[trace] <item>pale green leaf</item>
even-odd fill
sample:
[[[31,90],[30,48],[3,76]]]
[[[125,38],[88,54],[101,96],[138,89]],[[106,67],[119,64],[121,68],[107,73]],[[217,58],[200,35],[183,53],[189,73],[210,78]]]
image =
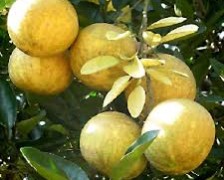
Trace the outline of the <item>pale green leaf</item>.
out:
[[[176,75],[178,75],[182,77],[188,78],[189,76],[189,75],[183,72],[173,69],[167,69],[161,68],[157,68],[157,70],[161,71],[159,72],[170,73],[168,72],[173,73]]]
[[[173,30],[163,37],[162,36],[162,41],[163,43],[166,42],[180,38],[193,34],[197,32],[199,28],[197,25],[191,24],[189,25],[182,26]]]
[[[97,57],[92,59],[88,61],[82,66],[81,70],[81,74],[86,75],[95,73],[112,67],[118,64],[121,61],[117,58],[112,56],[99,56]]]
[[[186,19],[187,18],[179,17],[167,17],[169,18],[165,18],[158,21],[150,25],[147,29],[154,29],[158,28],[171,26],[177,24],[184,22]]]
[[[159,81],[163,83],[164,84],[168,85],[172,85],[172,81],[169,79],[165,73],[158,71],[160,70],[151,69],[147,69],[147,72],[151,78]]]
[[[137,52],[132,56],[128,57],[122,54],[119,54],[120,59],[127,61],[131,61],[132,60],[137,56]]]
[[[123,67],[123,70],[132,77],[135,78],[140,78],[144,76],[145,75],[145,71],[144,67],[139,59],[137,57],[135,58],[134,59],[134,60],[129,62],[129,64],[127,64],[127,65]]]
[[[148,68],[149,67],[160,66],[165,64],[165,60],[154,58],[145,58],[141,59],[141,61],[144,67]]]
[[[183,77],[188,78],[189,77],[188,74],[182,72],[177,70],[170,69],[169,71],[173,72],[174,73]]]
[[[64,135],[69,135],[69,133],[67,129],[65,127],[60,124],[54,124],[50,126],[49,129],[50,130],[58,132]]]
[[[131,32],[129,31],[123,32],[125,33],[120,33],[113,31],[108,31],[106,34],[106,38],[109,40],[113,41],[114,40],[119,40],[130,36],[131,34]]]
[[[132,91],[128,97],[128,103],[127,101],[128,107],[128,109],[130,113],[133,118],[137,118],[139,116],[143,109],[145,103],[146,97],[145,91],[143,87],[142,86],[138,86],[136,87],[135,87],[133,91]]]
[[[158,46],[162,41],[162,38],[160,34],[156,34],[150,31],[147,31],[143,32],[143,37],[145,41],[149,46],[154,47]]]
[[[107,94],[105,98],[103,103],[103,107],[107,106],[109,104],[118,96],[124,91],[129,84],[130,83],[129,81],[131,77],[129,76],[123,76],[119,78],[114,82],[114,83],[111,89]]]

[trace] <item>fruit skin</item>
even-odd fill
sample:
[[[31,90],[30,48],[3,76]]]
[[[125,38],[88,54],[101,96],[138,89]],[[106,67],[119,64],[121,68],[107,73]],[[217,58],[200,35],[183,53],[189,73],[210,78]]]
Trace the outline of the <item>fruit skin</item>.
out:
[[[117,164],[126,151],[129,146],[137,139],[140,134],[140,128],[131,118],[124,114],[117,112],[104,112],[97,115],[90,119],[84,127],[81,132],[80,143],[81,152],[86,161],[91,165],[103,173],[109,175],[111,170],[113,166]],[[143,155],[136,163],[126,178],[132,178],[136,177],[145,169],[146,165],[146,160]]]
[[[167,77],[171,80],[172,84],[171,86],[154,79],[151,80],[151,84],[153,93],[154,106],[163,101],[174,98],[183,98],[194,99],[196,95],[196,83],[193,74],[188,66],[182,61],[174,56],[173,56],[166,54],[157,54],[160,58],[165,60],[165,63],[162,68],[165,69],[171,69],[184,73],[189,76],[187,78],[180,75],[174,74],[176,73],[168,72],[166,73]]]
[[[195,99],[196,93],[196,83],[193,74],[188,66],[182,61],[174,56],[173,56],[166,54],[157,54],[156,58],[160,58],[164,60],[165,60],[165,64],[162,66],[156,67],[163,70],[166,70],[171,69],[185,74],[189,77],[185,77],[169,71],[161,71],[171,80],[172,84],[173,85],[168,85],[161,82],[153,78],[149,78],[151,79],[146,81],[146,77],[142,78],[142,82],[141,84],[144,88],[147,93],[146,94],[147,96],[145,105],[140,118],[144,120],[148,115],[148,114],[152,109],[154,107],[161,102],[165,101],[166,100],[176,98],[180,98]],[[129,95],[136,85],[137,81],[133,81],[130,85],[126,90],[125,93],[127,99]]]
[[[187,173],[196,168],[204,161],[211,149],[214,142],[215,134],[215,126],[212,118],[208,111],[204,107],[197,103],[191,100],[187,99],[171,99],[163,102],[156,106],[151,112],[147,118],[143,126],[142,133],[151,130],[159,129],[160,133],[159,134],[146,151],[145,154],[147,158],[150,162],[152,166],[165,173],[174,175],[183,174]]]
[[[115,80],[121,76],[125,74],[122,69],[122,65],[118,65],[114,67],[92,74],[88,75],[82,75],[80,71],[83,65],[89,60],[96,57],[105,55],[114,56],[120,59],[120,56],[128,57],[132,57],[136,53],[137,49],[137,45],[136,41],[132,38],[128,37],[118,40],[108,40],[106,36],[108,31],[113,31],[119,33],[124,33],[124,30],[116,26],[110,24],[102,23],[98,23],[88,26],[81,30],[77,39],[70,49],[70,53],[71,65],[74,75],[85,84],[85,85],[97,90],[101,90],[106,91],[110,90]]]
[[[20,49],[27,54],[40,57],[53,55],[65,51],[74,41],[78,33],[79,25],[76,11],[69,1],[65,0],[17,0],[12,6],[9,11],[7,24],[8,30],[9,35],[15,45]]]
[[[10,57],[8,67],[9,75],[11,80],[18,88],[32,92],[37,94],[48,95],[52,95],[57,94],[65,90],[69,86],[72,79],[72,73],[69,64],[68,56],[65,53],[54,56],[42,58],[34,57],[27,55],[21,51],[19,49],[15,48]]]

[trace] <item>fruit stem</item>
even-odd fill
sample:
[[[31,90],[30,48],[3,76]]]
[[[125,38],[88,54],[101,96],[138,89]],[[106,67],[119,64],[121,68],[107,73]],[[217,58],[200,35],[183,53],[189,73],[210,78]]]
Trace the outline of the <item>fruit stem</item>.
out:
[[[145,0],[144,2],[144,6],[142,14],[142,21],[139,32],[140,46],[139,53],[139,57],[142,58],[146,58],[146,54],[144,53],[144,49],[146,45],[144,41],[143,34],[143,32],[147,30],[148,19],[147,14],[148,9],[150,2],[150,0]]]

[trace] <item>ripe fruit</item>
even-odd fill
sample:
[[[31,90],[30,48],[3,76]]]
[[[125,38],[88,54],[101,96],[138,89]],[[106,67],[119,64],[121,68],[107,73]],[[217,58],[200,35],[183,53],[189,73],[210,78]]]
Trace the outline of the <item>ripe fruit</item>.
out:
[[[64,51],[72,44],[76,37],[78,33],[79,28],[77,15],[75,10],[68,0],[17,0],[12,6],[9,12],[7,25],[9,34],[14,44],[20,49],[27,54],[40,57],[45,56],[53,55]]]
[[[122,33],[126,32],[122,29],[113,25],[104,23],[97,23],[89,26],[80,31],[78,38],[72,46],[70,51],[71,53],[71,64],[74,75],[79,79],[86,85],[92,88],[99,90],[110,90],[115,80],[119,77],[125,74],[122,69],[120,65],[92,74],[88,75],[82,75],[80,71],[83,65],[88,61],[96,57],[105,55],[114,56],[117,58],[122,59],[119,57],[131,57],[135,54],[137,50],[136,42],[132,37],[127,37],[117,40],[109,40],[106,36],[108,32],[112,31],[116,33]]]
[[[208,111],[204,107],[197,103],[191,100],[187,99],[171,99],[173,100],[168,100],[161,103],[154,108],[149,115],[146,120],[141,133],[147,132],[146,131],[158,129],[160,132],[156,139],[152,143],[148,148],[145,153],[146,157],[150,161],[151,165],[159,170],[168,174],[183,174],[195,169],[204,161],[210,151],[214,141],[215,135],[215,126],[212,118]]]
[[[196,83],[193,74],[189,68],[184,62],[173,56],[166,54],[157,54],[157,58],[159,58],[165,60],[165,64],[161,66],[155,67],[153,67],[154,70],[158,70],[162,72],[165,76],[169,78],[172,83],[171,85],[165,84],[157,79],[153,78],[155,77],[150,77],[150,81],[149,79],[147,82],[145,77],[141,79],[141,84],[144,88],[146,92],[146,102],[144,106],[144,108],[139,118],[144,120],[148,115],[148,114],[152,109],[155,106],[161,102],[162,102],[169,99],[177,98],[181,98],[194,99],[196,95]],[[125,95],[127,99],[129,95],[136,86],[138,84],[139,84],[137,80],[135,80],[131,82],[131,83],[125,91]],[[180,73],[184,74],[185,75],[180,75]]]
[[[109,175],[114,165],[116,165],[124,154],[129,146],[137,139],[140,134],[140,130],[139,126],[126,115],[118,112],[104,112],[95,116],[89,120],[82,130],[81,133],[80,143],[81,153],[88,163],[103,173]],[[146,160],[143,155],[136,163],[128,174],[126,178],[133,178],[138,176],[144,169],[146,165]]]
[[[153,104],[156,105],[161,102],[168,99],[177,98],[181,98],[194,99],[196,95],[196,83],[193,75],[191,71],[187,65],[182,61],[175,57],[167,54],[158,54],[159,58],[163,59],[165,60],[165,64],[161,67],[161,69],[166,70],[173,70],[187,75],[189,77],[185,77],[172,72],[166,71],[164,71],[166,76],[171,80],[172,84],[173,85],[167,85],[155,79],[151,78],[151,84],[153,95]]]
[[[32,57],[24,53],[16,48],[12,53],[9,62],[8,66],[9,74],[10,78],[15,85],[19,88],[38,94],[50,95],[57,94],[65,90],[69,86],[72,77],[72,73],[69,65],[69,61],[66,54],[57,54],[59,55],[44,58]]]

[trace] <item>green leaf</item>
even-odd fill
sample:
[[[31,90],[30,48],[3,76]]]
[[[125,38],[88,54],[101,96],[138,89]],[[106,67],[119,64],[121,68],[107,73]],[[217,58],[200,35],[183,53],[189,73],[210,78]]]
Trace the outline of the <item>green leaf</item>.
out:
[[[0,10],[2,10],[6,7],[4,6],[6,5],[4,0],[1,0],[0,3]]]
[[[37,115],[29,119],[21,121],[22,122],[17,123],[17,130],[24,135],[27,135],[39,122],[40,121],[46,116],[46,113],[43,109],[43,111],[39,111],[41,112]]]
[[[51,125],[49,128],[49,130],[52,130],[60,133],[64,135],[69,135],[69,133],[67,129],[63,126],[60,124],[53,124],[55,125]]]
[[[16,98],[13,91],[10,86],[9,83],[2,79],[0,79],[0,116],[0,124],[7,128],[9,133],[9,138],[11,134],[11,129],[15,124],[17,116],[17,109]]]
[[[130,146],[126,152],[126,153],[121,159],[117,165],[113,168],[110,177],[114,180],[121,180],[132,167],[136,161],[140,158],[148,147],[153,141],[157,136],[159,133],[159,131],[157,130],[152,130],[154,131],[150,131],[146,132],[142,135]]]
[[[13,4],[15,0],[5,0],[6,7],[8,8]]]
[[[180,27],[173,30],[163,37],[162,36],[162,41],[163,43],[166,42],[181,38],[183,38],[183,37],[191,35],[197,32],[199,28],[198,26],[193,24],[188,24],[190,25],[185,25]]]
[[[114,82],[114,83],[111,90],[108,92],[105,98],[103,103],[103,107],[105,107],[109,104],[118,96],[123,92],[130,83],[130,81],[129,81],[131,77],[129,76],[123,76],[119,78]]]
[[[194,11],[192,7],[193,7],[192,4],[189,3],[188,0],[176,0],[176,4],[174,6],[175,11],[176,15],[181,16],[187,17],[189,18],[193,18],[194,14]]]
[[[128,3],[132,0],[112,0],[112,3],[115,9],[120,10],[127,5],[128,5]]]
[[[88,61],[82,66],[81,70],[81,74],[86,75],[91,74],[107,69],[116,65],[121,61],[115,57],[111,56],[99,56],[97,57],[92,59]]]
[[[142,111],[146,100],[146,96],[144,88],[142,86],[138,86],[136,87],[135,87],[128,97],[128,109],[130,113],[133,118],[137,118],[140,114]]]
[[[169,18],[165,18],[158,21],[150,25],[147,29],[154,29],[164,27],[170,26],[184,22],[186,19],[187,18],[179,17],[167,17]]]
[[[223,64],[215,59],[213,58],[209,60],[211,61],[210,62],[216,73],[218,74],[222,81],[224,81],[224,64]]]
[[[93,3],[81,1],[76,5],[75,5],[77,12],[80,24],[80,27],[84,27],[94,23],[99,23],[103,22],[103,17],[101,12],[100,11],[99,5]],[[72,3],[76,4],[75,2]]]
[[[60,157],[50,153],[45,152],[41,152],[40,150],[30,147],[24,147],[20,149],[20,150],[22,154],[27,161],[40,175],[48,180],[87,180],[89,179],[86,174],[80,167],[73,163]]]
[[[196,62],[191,69],[193,73],[196,80],[197,87],[200,87],[203,81],[209,70],[210,63],[209,60],[210,56],[211,58],[211,53],[209,52],[207,52],[202,54],[194,61]]]

